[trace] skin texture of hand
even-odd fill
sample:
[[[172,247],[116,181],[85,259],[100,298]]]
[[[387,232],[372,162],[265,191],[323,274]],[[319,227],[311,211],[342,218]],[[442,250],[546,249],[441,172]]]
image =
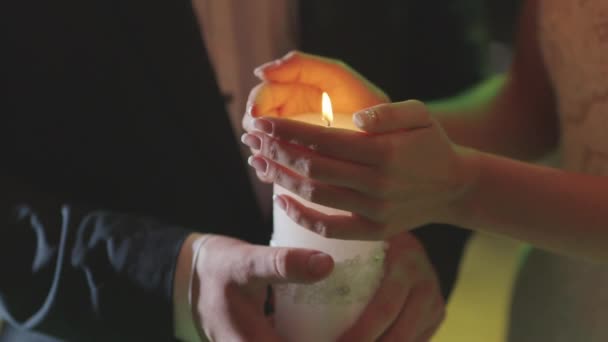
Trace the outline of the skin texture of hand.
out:
[[[282,195],[274,200],[294,220],[303,226],[324,236],[336,238],[364,240],[382,240],[399,232],[433,222],[450,223],[466,212],[461,200],[474,184],[478,171],[474,160],[478,154],[452,144],[440,126],[430,115],[425,105],[418,101],[412,100],[398,103],[379,105],[357,113],[352,118],[362,132],[331,128],[272,117],[254,119],[255,131],[244,135],[242,140],[255,151],[249,162],[263,182],[275,182],[306,200],[327,206],[352,212],[352,216],[326,215],[305,206],[295,197]]]
[[[270,319],[264,315],[264,303],[267,297],[267,286],[274,283],[287,282],[310,283],[326,277],[333,267],[332,259],[324,254],[317,258],[311,268],[309,257],[320,253],[308,250],[255,246],[231,238],[207,235],[203,243],[194,242],[194,249],[201,249],[195,258],[190,288],[191,313],[187,319],[184,314],[181,319],[194,326],[190,332],[177,335],[183,341],[281,341],[272,327]],[[428,341],[437,329],[445,314],[444,305],[437,277],[422,246],[415,237],[408,232],[403,232],[388,240],[388,247],[385,262],[385,274],[376,293],[360,317],[338,341],[406,341],[419,342]]]
[[[244,129],[249,132],[253,130],[252,121],[255,117],[264,116],[289,117],[291,115],[310,112],[321,113],[321,93],[326,91],[331,98],[334,112],[351,113],[375,105],[388,102],[388,98],[382,91],[353,70],[341,62],[300,52],[294,51],[280,59],[263,65],[257,68],[254,73],[263,81],[251,91],[249,98],[246,113],[243,120]]]
[[[276,182],[304,198],[323,204],[356,212],[351,206],[343,207],[335,203],[346,200],[338,196],[327,202],[319,201],[315,194],[319,192],[308,185],[314,185],[349,188],[344,194],[348,196],[355,191],[350,188],[352,172],[346,166],[363,167],[359,162],[323,154],[323,147],[338,153],[345,151],[355,156],[359,153],[349,146],[349,140],[342,140],[344,145],[334,146],[332,140],[336,138],[333,134],[353,135],[364,146],[373,135],[296,123],[287,119],[290,115],[307,112],[320,112],[321,91],[329,92],[335,112],[353,112],[387,102],[388,98],[383,93],[342,63],[296,52],[289,54],[281,60],[269,63],[257,69],[256,74],[264,81],[250,93],[248,109],[243,121],[244,128],[250,133],[243,136],[243,142],[253,149],[254,156],[249,162],[257,169],[259,178],[266,182]],[[410,233],[399,230],[378,232],[342,230],[338,228],[349,225],[348,219],[370,220],[356,213],[353,217],[329,217],[304,207],[293,197],[285,196],[276,199],[298,223],[325,235],[359,239],[361,234],[365,234],[365,239],[382,239],[386,236],[391,236],[386,261],[386,273],[376,294],[357,322],[342,336],[341,341],[428,341],[443,319],[444,307],[436,275],[421,245]],[[374,167],[369,166],[366,174],[376,178]],[[393,130],[381,126],[375,126],[376,131]],[[364,151],[375,154],[376,150],[364,147]],[[286,129],[281,136],[276,135],[282,127]],[[328,168],[316,168],[319,161]],[[384,142],[378,141],[374,146],[381,148]],[[375,134],[374,128],[369,125],[360,129],[370,128]],[[278,122],[288,126],[275,126]],[[372,187],[381,183],[373,181]],[[339,227],[331,224],[340,223]]]
[[[416,238],[409,232],[403,232],[388,240],[388,249],[385,262],[386,268],[385,275],[375,295],[357,321],[338,341],[343,342],[367,342],[374,341],[425,342],[430,340],[442,321],[445,315],[444,303],[436,274],[422,246]]]
[[[294,197],[284,195],[276,198],[277,204],[286,210],[289,216],[303,226],[327,237],[364,240],[382,240],[399,232],[433,222],[449,223],[466,212],[458,199],[464,195],[474,182],[477,174],[475,163],[470,162],[477,154],[452,144],[438,123],[430,115],[425,105],[418,101],[384,104],[388,99],[383,93],[357,73],[340,62],[293,51],[282,59],[261,66],[255,72],[264,82],[252,90],[243,123],[246,133],[241,140],[253,150],[249,162],[256,170],[258,176],[263,182],[276,183],[307,200],[327,206],[353,212],[352,216],[329,216],[305,207]],[[284,119],[290,115],[304,112],[319,111],[321,91],[327,91],[332,99],[335,112],[354,113],[353,122],[362,132],[317,126]]]
[[[207,240],[202,245],[195,263],[191,286],[192,315],[201,340],[205,336],[212,341],[281,341],[264,312],[264,304],[267,297],[267,289],[270,284],[287,282],[294,283],[312,283],[328,276],[333,268],[333,260],[326,254],[311,250],[288,248],[277,248],[252,245],[239,240],[220,236],[207,236]]]

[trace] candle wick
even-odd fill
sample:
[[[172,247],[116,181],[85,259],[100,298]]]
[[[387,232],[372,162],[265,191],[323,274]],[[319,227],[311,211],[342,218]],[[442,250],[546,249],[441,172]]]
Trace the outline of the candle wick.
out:
[[[326,122],[326,126],[329,127],[331,126],[331,121],[324,117],[321,119]]]

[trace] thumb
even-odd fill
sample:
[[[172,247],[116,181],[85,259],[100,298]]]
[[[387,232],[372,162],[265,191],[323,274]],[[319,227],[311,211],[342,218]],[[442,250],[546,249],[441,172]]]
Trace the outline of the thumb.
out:
[[[315,282],[324,278],[330,274],[334,264],[332,258],[327,254],[313,250],[292,248],[268,247],[256,247],[255,251],[251,254],[251,278],[269,283],[285,282],[306,283]]]
[[[357,112],[353,116],[353,123],[360,129],[369,133],[384,133],[399,130],[410,130],[429,127],[434,123],[426,107],[422,102],[415,100],[409,100],[403,102],[384,104],[379,105]]]

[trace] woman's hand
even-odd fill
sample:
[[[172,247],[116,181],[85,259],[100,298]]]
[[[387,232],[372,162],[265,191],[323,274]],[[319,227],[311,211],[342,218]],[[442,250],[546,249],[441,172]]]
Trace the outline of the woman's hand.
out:
[[[331,98],[334,111],[344,113],[351,113],[375,105],[388,102],[388,98],[382,91],[346,65],[338,61],[294,51],[280,59],[263,65],[256,69],[255,74],[263,81],[250,92],[247,108],[243,121],[244,129],[249,132],[253,131],[252,121],[255,117],[264,116],[287,117],[296,114],[311,112],[321,113],[321,98],[322,92],[327,92]]]
[[[379,105],[357,113],[353,117],[355,123],[363,132],[359,132],[319,126],[273,117],[256,118],[254,123],[255,131],[244,135],[243,141],[255,150],[250,164],[256,168],[259,178],[267,182],[275,182],[306,200],[327,206],[352,212],[352,216],[326,215],[302,204],[297,197],[282,195],[274,200],[290,217],[301,225],[324,236],[336,238],[366,240],[381,240],[400,232],[432,222],[451,223],[456,217],[467,213],[463,200],[477,178],[476,153],[454,145],[421,102],[412,100],[398,103]]]

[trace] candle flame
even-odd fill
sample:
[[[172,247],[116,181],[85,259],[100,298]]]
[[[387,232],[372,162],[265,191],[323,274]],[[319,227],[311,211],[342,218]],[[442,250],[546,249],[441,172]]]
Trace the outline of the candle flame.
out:
[[[329,96],[326,92],[322,92],[322,120],[327,123],[328,127],[332,125],[333,121],[333,113],[332,104]]]

